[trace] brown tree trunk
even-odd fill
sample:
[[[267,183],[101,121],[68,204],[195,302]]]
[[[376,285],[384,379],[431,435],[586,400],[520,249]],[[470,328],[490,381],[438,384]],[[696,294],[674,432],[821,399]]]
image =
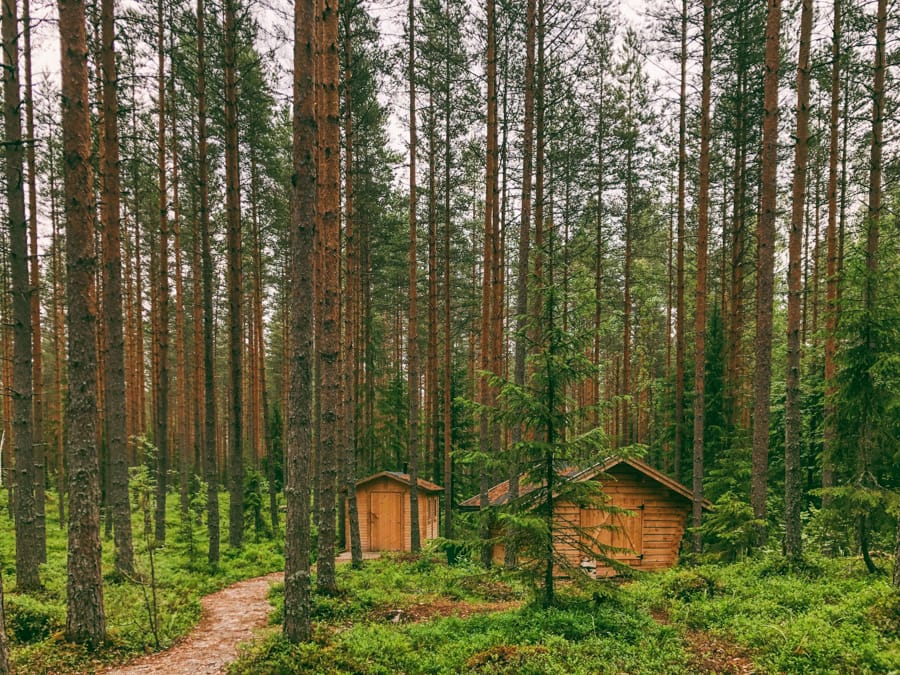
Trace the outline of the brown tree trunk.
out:
[[[284,618],[283,627],[285,637],[292,642],[306,641],[311,637],[310,546],[310,485],[312,442],[312,375],[314,326],[311,312],[295,311],[290,314],[290,396],[285,422],[285,455],[284,460],[286,505]],[[290,295],[292,307],[309,306],[314,294],[313,282],[317,168],[316,163],[317,129],[315,79],[316,32],[315,27],[316,0],[296,0],[294,10],[293,138],[292,155],[295,171],[292,182],[291,209]]]
[[[65,421],[69,500],[66,639],[96,647],[106,638],[101,567],[99,453],[96,445],[97,401],[95,274],[93,178],[91,168],[91,138],[89,112],[87,57],[84,4],[61,0],[58,4],[61,47],[62,121],[65,162],[64,168],[67,262],[68,381],[69,389]]]
[[[495,0],[488,0],[487,7],[487,137],[484,249],[482,296],[481,331],[479,347],[481,369],[485,374],[495,368],[495,341],[492,335],[495,325],[495,316],[499,309],[494,307],[496,275],[499,263],[494,258],[499,254],[498,225],[495,218],[498,208],[496,204],[497,194],[497,114]],[[490,471],[486,462],[480,469],[480,504],[482,512],[482,563],[487,567],[491,565],[490,527],[487,519],[488,491],[491,481]],[[480,449],[484,457],[488,457],[492,448],[491,427],[487,413],[480,414]],[[488,408],[494,404],[494,396],[486,374],[479,379],[480,403]]]
[[[772,335],[774,288],[774,254],[777,186],[778,82],[780,53],[781,0],[768,0],[765,60],[763,138],[761,165],[762,175],[760,191],[761,211],[757,226],[757,247],[756,330],[755,342],[754,403],[751,490],[751,503],[755,517],[759,522],[757,533],[757,545],[762,546],[766,538],[766,509],[769,431],[769,416],[772,363]]]
[[[56,483],[58,495],[58,513],[60,530],[64,527],[65,517],[65,473],[64,469],[65,457],[64,434],[64,401],[63,364],[65,357],[65,321],[63,296],[64,292],[62,280],[62,245],[56,199],[56,189],[54,172],[50,172],[49,181],[51,204],[52,240],[53,305],[54,365],[56,468]],[[53,152],[52,134],[48,144],[48,152]]]
[[[352,26],[353,13],[349,7],[344,10],[344,56],[346,65],[344,79],[345,195],[345,215],[347,311],[344,364],[345,376],[346,456],[344,473],[347,503],[349,536],[352,564],[355,569],[361,568],[363,560],[358,507],[356,493],[358,438],[358,421],[360,378],[359,372],[358,341],[360,333],[360,303],[361,285],[360,262],[360,242],[354,198],[354,182],[357,178],[353,151],[354,147],[352,68],[353,59]]]
[[[224,0],[224,68],[225,132],[226,204],[228,273],[230,398],[230,424],[228,437],[229,545],[234,549],[242,546],[243,525],[244,458],[243,453],[243,337],[241,227],[240,185],[237,108],[236,0]]]
[[[524,81],[524,113],[521,212],[518,248],[518,261],[516,289],[516,330],[513,375],[515,386],[524,387],[526,375],[527,337],[525,333],[528,320],[529,260],[531,254],[532,168],[534,137],[534,125],[536,0],[528,0],[526,7],[526,47]],[[517,454],[517,444],[523,440],[522,426],[514,422],[510,430],[511,450],[508,475],[510,502],[519,496],[519,458]],[[504,565],[511,570],[517,563],[517,540],[514,532],[510,532],[506,542]]]
[[[157,4],[158,94],[158,119],[157,160],[159,203],[159,245],[156,264],[156,303],[155,342],[157,363],[155,377],[156,383],[155,442],[157,450],[155,533],[157,542],[164,543],[166,536],[166,502],[169,460],[168,423],[169,412],[168,403],[169,383],[168,360],[168,302],[169,298],[168,269],[168,232],[169,228],[165,138],[166,134],[165,97],[165,55],[163,2],[159,0]]]
[[[318,492],[319,529],[318,536],[317,587],[320,592],[333,595],[337,590],[334,567],[336,529],[335,516],[338,460],[342,450],[339,416],[341,408],[340,317],[340,165],[340,124],[338,95],[339,73],[338,38],[338,6],[336,0],[324,0],[320,22],[322,42],[318,50],[322,62],[319,71],[323,77],[320,82],[318,147],[321,171],[318,177],[320,194],[318,209],[321,219],[321,273],[322,295],[317,320],[321,326],[321,342],[317,346],[320,373],[320,445]]]
[[[837,430],[834,420],[836,387],[836,366],[838,307],[838,245],[837,228],[838,206],[838,186],[840,98],[841,32],[843,13],[842,0],[834,0],[831,54],[832,58],[829,121],[829,148],[827,193],[828,209],[828,222],[826,230],[826,318],[824,357],[825,400],[822,464],[822,487],[827,489],[834,485],[834,458]],[[830,498],[827,494],[823,496],[823,505],[828,504]]]
[[[178,448],[180,509],[182,522],[187,522],[189,517],[190,499],[189,487],[191,472],[190,410],[187,400],[188,383],[187,378],[184,299],[183,286],[180,189],[179,182],[179,163],[177,127],[177,116],[173,79],[171,91],[171,135],[173,218],[172,224],[174,263],[175,309],[175,368],[176,374],[174,398],[176,403],[174,419],[174,438]]]
[[[109,495],[115,539],[115,562],[117,570],[130,576],[134,571],[132,543],[131,512],[128,489],[127,435],[124,403],[126,396],[122,295],[119,147],[114,5],[113,0],[103,0],[101,7],[102,34],[103,132],[104,151],[102,169],[104,198],[101,203],[101,220],[103,227],[103,319],[107,344],[105,384],[107,445],[109,456]]]
[[[428,449],[426,455],[431,463],[431,478],[436,481],[440,475],[441,464],[438,452],[438,433],[440,421],[437,402],[438,372],[437,364],[438,360],[437,277],[437,190],[436,164],[437,160],[436,133],[437,117],[433,91],[429,91],[429,138],[428,142],[429,164],[428,250],[428,311],[426,373],[426,409]]]
[[[419,524],[418,491],[419,425],[419,362],[417,310],[417,258],[416,254],[417,234],[416,203],[416,142],[415,59],[415,31],[414,0],[409,0],[408,9],[408,39],[409,125],[409,254],[408,261],[409,277],[408,335],[407,350],[409,405],[408,469],[410,478],[410,547],[412,552],[418,552],[421,547]]]
[[[451,96],[450,62],[448,58],[445,62],[444,121],[444,189],[443,269],[443,374],[442,378],[443,410],[443,472],[444,490],[443,499],[444,536],[450,540],[453,536],[453,493],[452,432],[452,353],[453,345],[451,319],[451,232],[452,225],[451,206],[451,163],[452,157],[451,134]],[[445,49],[450,52],[449,30],[445,35]],[[449,2],[446,17],[449,21]]]
[[[867,279],[865,299],[866,311],[873,311],[876,291],[876,274],[878,266],[878,252],[882,203],[882,178],[883,128],[885,101],[886,49],[887,0],[878,0],[876,19],[876,47],[873,72],[872,107],[872,131],[870,151],[866,233],[866,257]]]
[[[5,603],[2,579],[2,574],[0,574],[0,675],[8,675],[12,672],[9,659],[9,645],[6,631],[5,608]]]
[[[35,478],[34,483],[35,493],[36,543],[41,564],[46,562],[46,521],[45,514],[47,469],[46,450],[47,446],[44,435],[43,392],[43,361],[40,292],[40,267],[38,243],[36,170],[35,142],[28,142],[25,149],[27,165],[29,201],[28,206],[29,228],[32,343],[33,426],[32,437],[34,452]],[[25,108],[25,137],[32,140],[35,136],[34,121],[30,0],[23,0],[23,44],[25,86],[23,103]]]
[[[704,462],[706,357],[707,257],[709,226],[710,150],[710,109],[712,66],[712,0],[703,0],[703,51],[701,109],[701,141],[699,166],[697,257],[697,274],[695,300],[695,337],[694,374],[695,386],[693,432],[692,546],[694,553],[700,553],[702,546],[702,535],[700,529],[702,523]]]
[[[674,431],[673,472],[677,480],[681,480],[681,465],[684,442],[683,438],[684,420],[684,392],[686,341],[685,266],[686,208],[686,173],[687,161],[686,140],[687,72],[687,0],[682,0],[681,23],[679,126],[677,221],[676,277],[676,367],[674,403],[675,427]]]
[[[813,0],[803,0],[802,4],[797,79],[797,103],[791,225],[789,235],[786,393],[785,406],[785,529],[784,550],[787,557],[798,560],[802,553],[801,530],[801,510],[802,487],[801,465],[802,421],[800,405],[801,333],[801,305],[802,299],[801,256],[806,190],[809,133],[810,51],[813,17]]]
[[[205,56],[205,11],[204,0],[197,0],[197,87],[198,121],[198,184],[200,195],[199,211],[203,285],[203,356],[205,409],[204,414],[204,474],[207,485],[207,521],[209,541],[208,560],[213,565],[218,564],[220,548],[220,531],[218,495],[216,398],[215,394],[213,312],[213,268],[211,252],[211,226],[209,210],[209,171],[207,133],[206,65]]]
[[[33,425],[32,392],[32,321],[28,263],[28,223],[26,218],[24,188],[25,178],[23,158],[24,152],[20,114],[21,106],[19,85],[17,9],[15,0],[4,0],[2,17],[5,159],[5,168],[12,306],[13,338],[13,369],[11,387],[15,468],[15,494],[16,584],[19,591],[26,592],[38,590],[41,586],[38,567],[41,557],[37,539],[39,535],[37,524],[35,496],[36,473],[32,433]]]

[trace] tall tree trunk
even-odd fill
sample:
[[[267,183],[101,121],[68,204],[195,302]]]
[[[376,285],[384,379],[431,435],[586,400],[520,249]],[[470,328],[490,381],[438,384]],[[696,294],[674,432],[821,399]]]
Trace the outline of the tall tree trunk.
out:
[[[878,257],[882,203],[882,182],[883,128],[885,100],[887,1],[878,0],[876,18],[876,47],[873,71],[872,106],[872,130],[870,150],[866,232],[866,257],[867,279],[865,297],[865,309],[870,312],[874,310],[876,290],[876,274],[879,262]]]
[[[52,238],[53,308],[55,410],[56,462],[59,528],[63,529],[66,515],[65,484],[64,403],[63,366],[65,355],[65,321],[63,295],[62,252],[62,245],[56,198],[56,189],[54,172],[50,172],[49,181],[51,206]],[[54,149],[52,133],[48,143],[48,151],[52,156]]]
[[[524,386],[526,373],[527,337],[525,333],[528,321],[529,260],[531,253],[532,168],[534,137],[535,33],[536,0],[528,0],[526,7],[526,47],[524,81],[524,115],[521,211],[518,247],[518,261],[516,289],[516,330],[513,375],[516,386]],[[519,496],[519,461],[517,446],[523,439],[522,426],[514,422],[510,430],[511,454],[508,474],[510,502]],[[511,570],[517,563],[517,541],[515,531],[510,531],[507,536],[504,565]]]
[[[333,595],[337,590],[334,567],[336,528],[335,517],[336,505],[337,467],[342,448],[339,420],[341,407],[340,318],[340,124],[338,95],[339,73],[338,34],[338,5],[336,0],[324,0],[320,24],[323,41],[318,50],[322,62],[320,69],[319,126],[318,143],[321,172],[318,177],[320,193],[318,209],[321,218],[322,272],[322,295],[317,320],[321,326],[321,343],[317,345],[319,366],[321,370],[320,389],[320,447],[318,491],[319,530],[318,535],[317,587],[320,592]]]
[[[101,569],[99,453],[96,443],[97,414],[97,373],[95,287],[96,253],[94,249],[94,208],[88,87],[87,54],[84,6],[81,2],[59,1],[59,27],[61,42],[62,120],[65,163],[64,168],[67,261],[68,380],[69,388],[65,420],[69,502],[66,639],[96,647],[106,638]]]
[[[694,374],[695,386],[693,432],[693,466],[692,545],[694,553],[700,553],[702,546],[702,537],[700,527],[702,523],[705,425],[706,342],[707,280],[707,255],[709,228],[710,148],[710,109],[712,66],[712,0],[703,0],[703,51],[701,109],[701,141],[699,166],[697,257],[697,274],[695,300],[695,331]]]
[[[45,492],[47,476],[47,446],[44,435],[43,392],[43,362],[40,290],[40,267],[38,243],[36,167],[35,145],[33,141],[26,144],[25,150],[27,163],[29,200],[28,205],[30,260],[30,275],[32,343],[33,428],[32,432],[35,472],[35,512],[38,555],[41,563],[46,563],[46,520],[45,516],[46,498]],[[35,139],[33,91],[30,0],[23,0],[23,44],[25,86],[23,103],[25,108],[26,139]]]
[[[879,244],[882,203],[882,168],[883,122],[885,99],[886,43],[887,0],[878,0],[876,15],[876,44],[873,71],[872,104],[872,132],[870,149],[868,197],[865,227],[866,235],[865,261],[866,265],[863,309],[866,316],[872,317],[876,311],[877,280],[879,261]],[[872,487],[871,470],[873,431],[869,411],[865,410],[860,424],[856,463],[857,480],[863,487]],[[862,555],[869,573],[876,573],[877,569],[869,554],[871,519],[867,513],[858,518],[858,533]],[[869,350],[875,349],[871,330],[867,337]]]
[[[438,360],[437,277],[437,186],[436,165],[437,161],[436,134],[437,115],[433,89],[429,94],[429,128],[428,132],[429,174],[428,243],[428,293],[426,389],[426,411],[428,448],[426,455],[431,463],[431,476],[436,481],[440,475],[441,463],[438,451],[438,434],[440,422],[437,402],[438,372],[437,364]]]
[[[835,421],[836,367],[838,309],[838,243],[837,228],[838,206],[838,179],[840,120],[840,94],[841,36],[843,13],[842,0],[834,0],[831,54],[832,58],[830,92],[828,182],[827,186],[828,220],[826,231],[826,320],[824,356],[825,400],[822,464],[822,487],[827,489],[834,486],[834,461],[837,432]],[[823,496],[823,505],[829,503],[830,498],[827,494]]]
[[[766,509],[769,431],[769,416],[772,363],[772,337],[774,286],[774,258],[777,182],[778,102],[778,76],[780,50],[781,0],[768,0],[765,60],[763,138],[761,165],[762,175],[760,191],[761,211],[757,226],[757,265],[755,354],[751,502],[755,518],[760,522],[756,532],[757,545],[762,546],[766,538]]]
[[[345,377],[346,445],[345,480],[347,499],[349,537],[352,565],[356,569],[361,568],[363,560],[358,507],[356,493],[358,438],[358,419],[360,380],[359,367],[360,303],[361,285],[360,236],[354,199],[354,184],[357,179],[354,150],[352,67],[353,61],[352,24],[353,13],[349,7],[344,10],[344,57],[346,62],[344,80],[345,192],[345,231],[347,258],[346,265],[347,312],[344,363]]]
[[[213,565],[218,564],[220,548],[220,533],[218,491],[216,398],[215,394],[213,314],[213,268],[211,252],[211,226],[209,210],[209,172],[207,130],[206,66],[205,53],[205,9],[204,0],[197,0],[197,93],[198,115],[198,180],[200,196],[199,217],[201,244],[203,295],[203,356],[205,409],[204,413],[205,431],[204,474],[207,485],[207,521],[209,541],[208,560]]]
[[[243,454],[243,341],[241,219],[238,123],[237,116],[237,54],[236,0],[224,0],[224,59],[225,141],[227,248],[228,270],[230,397],[228,468],[229,504],[229,545],[234,549],[242,546],[243,522],[244,459]]]
[[[122,296],[119,147],[116,56],[114,43],[115,37],[114,0],[103,0],[101,7],[102,34],[103,126],[104,149],[102,170],[104,198],[101,203],[101,220],[103,227],[103,319],[107,344],[105,384],[107,445],[109,456],[109,502],[111,506],[115,540],[115,562],[117,570],[130,576],[134,571],[132,541],[131,511],[128,490],[127,436],[124,402],[126,398]]]
[[[41,558],[37,540],[39,533],[37,525],[35,494],[36,469],[34,464],[32,390],[32,322],[28,262],[28,223],[26,218],[24,188],[25,178],[23,158],[24,152],[20,114],[21,106],[19,84],[17,8],[15,0],[4,0],[2,18],[5,152],[6,156],[5,169],[12,304],[13,338],[13,374],[10,390],[13,403],[13,434],[15,465],[15,496],[16,582],[18,590],[24,592],[35,591],[41,587],[38,567]]]
[[[806,190],[809,133],[810,53],[813,17],[813,0],[803,0],[802,4],[797,79],[797,104],[791,225],[789,236],[786,391],[785,408],[785,529],[784,550],[787,557],[798,560],[802,553],[801,530],[801,512],[802,487],[801,465],[802,421],[800,405],[801,333],[801,308],[802,298],[801,257]]]
[[[418,483],[419,435],[419,362],[417,308],[417,278],[416,157],[417,142],[416,131],[415,66],[415,28],[414,0],[409,0],[408,9],[408,42],[409,122],[409,249],[408,263],[409,277],[408,336],[407,351],[409,408],[408,467],[410,479],[410,547],[412,552],[418,552],[421,547],[419,523]]]
[[[285,422],[285,491],[286,499],[284,636],[292,642],[306,641],[311,637],[310,544],[310,485],[312,442],[312,375],[314,326],[311,312],[296,311],[290,313],[290,384],[289,403]],[[315,208],[317,202],[315,57],[316,53],[315,0],[296,0],[294,8],[294,55],[292,164],[294,168],[291,199],[290,297],[292,307],[307,307],[315,295],[312,273],[314,268]]]
[[[179,175],[179,144],[177,132],[177,113],[175,102],[174,79],[171,83],[171,144],[172,166],[172,193],[173,215],[172,226],[174,261],[175,311],[175,370],[176,374],[174,398],[176,407],[174,419],[174,438],[178,448],[179,484],[180,507],[182,522],[186,523],[189,519],[190,499],[191,454],[190,431],[190,408],[187,402],[187,380],[185,322],[182,263],[181,210]]]
[[[487,0],[487,138],[484,245],[481,328],[479,349],[481,370],[486,373],[495,368],[496,362],[494,356],[495,342],[492,336],[495,325],[495,314],[500,310],[494,307],[497,262],[494,257],[499,254],[498,227],[495,219],[497,191],[497,114],[495,0]],[[488,519],[488,490],[492,479],[486,460],[480,468],[480,503],[483,521],[482,530],[482,563],[488,568],[491,563],[490,529]],[[480,449],[485,458],[489,456],[492,446],[491,427],[487,413],[483,412],[480,417]],[[480,402],[487,407],[492,406],[494,399],[493,393],[486,374],[480,377]]]
[[[165,30],[162,0],[158,0],[157,7],[158,30],[157,35],[158,63],[158,119],[157,160],[159,203],[159,243],[156,268],[156,310],[155,339],[157,354],[156,387],[155,442],[157,450],[157,486],[155,521],[155,534],[157,542],[164,543],[166,536],[166,501],[169,463],[168,412],[169,375],[168,370],[168,231],[169,227],[165,137],[166,133],[165,47],[164,38]]]
[[[451,98],[453,94],[450,73],[450,61],[448,57],[445,61],[444,122],[444,218],[443,243],[443,374],[442,378],[443,410],[443,469],[444,491],[443,499],[444,536],[450,540],[454,535],[452,506],[453,502],[452,423],[452,351],[453,347],[451,317],[451,230],[452,226],[451,203],[451,163],[452,157],[451,134]],[[450,44],[449,31],[445,31],[445,49],[449,54]],[[445,20],[450,22],[450,6],[447,0]]]
[[[675,417],[673,471],[676,479],[681,480],[681,465],[684,442],[683,438],[684,424],[684,388],[686,345],[685,261],[686,213],[686,174],[687,162],[686,139],[687,73],[687,41],[688,5],[687,0],[682,0],[681,21],[679,124],[677,223],[676,276],[676,364],[674,413]]]

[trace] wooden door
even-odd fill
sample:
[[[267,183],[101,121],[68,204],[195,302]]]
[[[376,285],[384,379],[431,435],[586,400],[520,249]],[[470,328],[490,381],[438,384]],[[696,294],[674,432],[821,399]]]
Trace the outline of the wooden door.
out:
[[[616,499],[616,506],[631,511],[633,515],[613,514],[601,509],[582,509],[580,521],[584,532],[582,541],[586,545],[594,548],[593,538],[601,545],[611,546],[623,550],[608,553],[608,557],[625,563],[639,561],[643,554],[643,500],[638,497]]]
[[[377,551],[391,551],[403,549],[402,493],[396,492],[371,492],[370,497],[370,550]]]

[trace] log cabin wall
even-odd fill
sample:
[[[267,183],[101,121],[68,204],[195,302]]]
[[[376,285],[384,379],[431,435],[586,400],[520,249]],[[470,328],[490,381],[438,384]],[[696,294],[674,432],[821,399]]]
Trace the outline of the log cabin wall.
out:
[[[646,571],[664,569],[672,566],[677,562],[679,549],[691,507],[689,499],[625,463],[621,463],[606,471],[613,479],[604,481],[603,492],[610,497],[609,503],[633,512],[632,516],[612,516],[618,528],[614,530],[594,529],[594,536],[602,543],[629,550],[609,556],[636,569]],[[556,551],[575,566],[592,563],[572,542],[580,536],[578,528],[588,528],[609,522],[611,515],[597,509],[583,509],[569,502],[559,502],[555,505]],[[504,547],[501,542],[493,546],[493,557],[498,564],[504,561]],[[615,574],[611,568],[597,564],[596,575],[607,576]],[[493,536],[501,534],[498,529]]]

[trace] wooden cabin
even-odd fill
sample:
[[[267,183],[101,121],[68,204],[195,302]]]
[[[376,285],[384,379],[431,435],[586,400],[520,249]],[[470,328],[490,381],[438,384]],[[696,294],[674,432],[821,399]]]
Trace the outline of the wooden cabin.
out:
[[[577,481],[601,480],[603,493],[610,499],[607,503],[628,510],[633,515],[613,514],[599,508],[584,508],[570,502],[558,500],[555,506],[556,551],[572,565],[581,567],[599,576],[609,576],[616,573],[611,568],[586,555],[583,549],[592,545],[590,537],[595,537],[597,542],[624,550],[608,556],[636,569],[645,571],[669,568],[677,562],[679,549],[692,508],[692,495],[688,488],[638,459],[611,459],[584,469],[571,469],[563,473],[565,479]],[[488,494],[490,506],[502,505],[509,502],[509,480],[492,487]],[[503,562],[504,548],[502,540],[494,545],[493,557],[496,562]],[[461,508],[478,509],[481,496],[477,495],[460,504]],[[524,475],[520,480],[520,495],[534,490],[537,486],[524,483]],[[591,529],[602,525],[614,525],[610,528]],[[709,509],[711,504],[704,501],[704,508]]]
[[[363,551],[411,551],[410,506],[410,491],[411,481],[408,474],[390,471],[383,471],[357,481],[356,486],[357,505],[360,524],[360,537]],[[421,478],[417,480],[420,540],[424,543],[439,536],[440,497],[443,488]],[[349,531],[347,527],[347,550],[350,548]]]

